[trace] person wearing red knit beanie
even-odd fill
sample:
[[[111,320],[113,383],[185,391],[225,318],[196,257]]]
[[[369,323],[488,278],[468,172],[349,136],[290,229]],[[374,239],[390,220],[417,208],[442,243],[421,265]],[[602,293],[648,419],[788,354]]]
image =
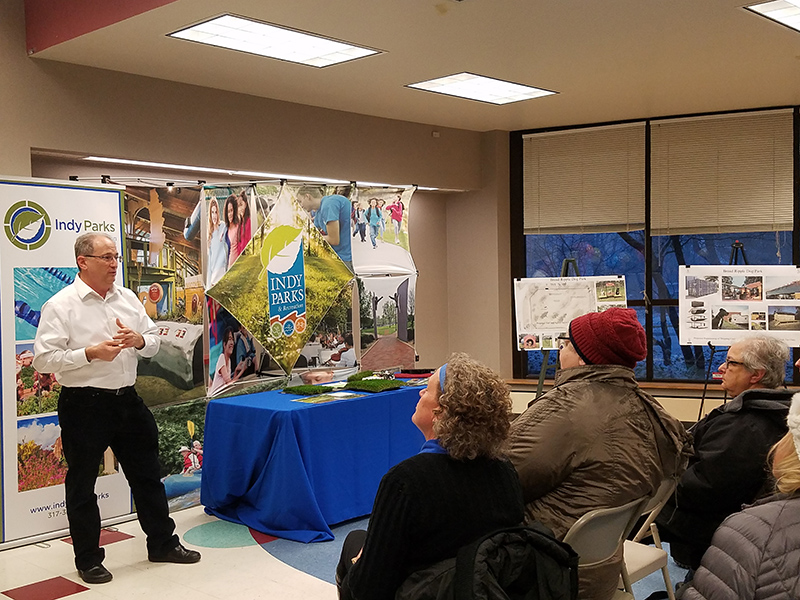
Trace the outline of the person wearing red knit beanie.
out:
[[[510,438],[510,458],[519,475],[526,505],[526,522],[538,521],[546,524],[560,540],[579,517],[594,509],[616,507],[655,492],[665,477],[679,477],[686,467],[691,440],[679,421],[668,415],[656,400],[638,387],[632,368],[647,355],[646,335],[633,309],[610,308],[603,312],[589,313],[571,320],[568,337],[562,338],[559,350],[561,369],[557,372],[553,388],[542,396],[512,423]],[[614,596],[621,570],[621,553],[597,566],[579,568],[580,599],[607,600]]]
[[[603,312],[593,312],[576,318],[569,324],[569,339],[576,352],[586,364],[607,365],[618,365],[634,368],[637,362],[647,357],[647,344],[645,332],[638,319],[634,309],[612,307]]]

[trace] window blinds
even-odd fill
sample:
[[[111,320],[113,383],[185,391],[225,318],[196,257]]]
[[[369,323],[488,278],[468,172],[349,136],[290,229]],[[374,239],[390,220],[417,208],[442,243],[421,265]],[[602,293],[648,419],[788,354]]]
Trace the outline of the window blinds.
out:
[[[651,234],[658,235],[693,233],[792,230],[792,114],[791,110],[771,111],[653,121],[651,127]]]
[[[644,228],[645,123],[637,123],[523,135],[523,174],[524,230],[526,234],[630,231]]]

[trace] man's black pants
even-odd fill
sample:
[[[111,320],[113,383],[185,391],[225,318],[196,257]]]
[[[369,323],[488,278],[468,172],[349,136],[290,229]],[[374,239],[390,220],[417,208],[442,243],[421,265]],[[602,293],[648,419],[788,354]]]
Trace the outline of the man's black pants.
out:
[[[76,568],[84,570],[101,563],[104,557],[104,550],[99,547],[100,527],[100,514],[94,489],[105,450],[110,447],[118,460],[131,488],[140,524],[147,537],[147,547],[149,555],[164,555],[180,543],[174,533],[175,525],[170,516],[164,487],[161,481],[158,457],[158,432],[154,417],[131,385],[119,395],[94,388],[78,388],[62,387],[59,398],[58,413],[64,453],[68,466],[65,484],[66,490],[66,508],[74,550]]]

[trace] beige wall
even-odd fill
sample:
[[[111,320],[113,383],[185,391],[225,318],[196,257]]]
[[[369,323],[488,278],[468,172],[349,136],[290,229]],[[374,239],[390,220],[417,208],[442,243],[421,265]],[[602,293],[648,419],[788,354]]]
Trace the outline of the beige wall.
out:
[[[449,350],[464,351],[498,370],[505,377],[512,377],[511,356],[512,345],[509,211],[508,135],[501,131],[483,134],[481,146],[481,189],[461,194],[457,201],[447,202],[447,229],[448,259],[447,263],[449,331]]]
[[[23,1],[0,2],[0,175],[65,178],[65,169],[45,160],[31,165],[31,148],[78,152],[153,161],[293,174],[362,181],[377,181],[471,191],[464,193],[419,193],[414,199],[410,228],[412,251],[420,273],[417,295],[417,349],[422,367],[433,367],[444,361],[449,353],[461,349],[511,376],[510,278],[508,264],[508,133],[501,132],[481,133],[357,115],[120,73],[28,58],[25,54]],[[122,170],[107,166],[88,167],[83,173],[120,175]]]

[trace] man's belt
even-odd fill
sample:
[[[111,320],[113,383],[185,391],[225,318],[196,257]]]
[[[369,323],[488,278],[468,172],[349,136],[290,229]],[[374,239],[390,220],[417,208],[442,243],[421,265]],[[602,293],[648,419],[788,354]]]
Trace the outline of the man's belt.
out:
[[[121,396],[133,391],[134,391],[134,386],[129,386],[113,389],[102,388],[86,386],[87,387],[75,387],[67,386],[67,389],[77,391],[75,392],[95,393],[99,393],[116,396]]]

